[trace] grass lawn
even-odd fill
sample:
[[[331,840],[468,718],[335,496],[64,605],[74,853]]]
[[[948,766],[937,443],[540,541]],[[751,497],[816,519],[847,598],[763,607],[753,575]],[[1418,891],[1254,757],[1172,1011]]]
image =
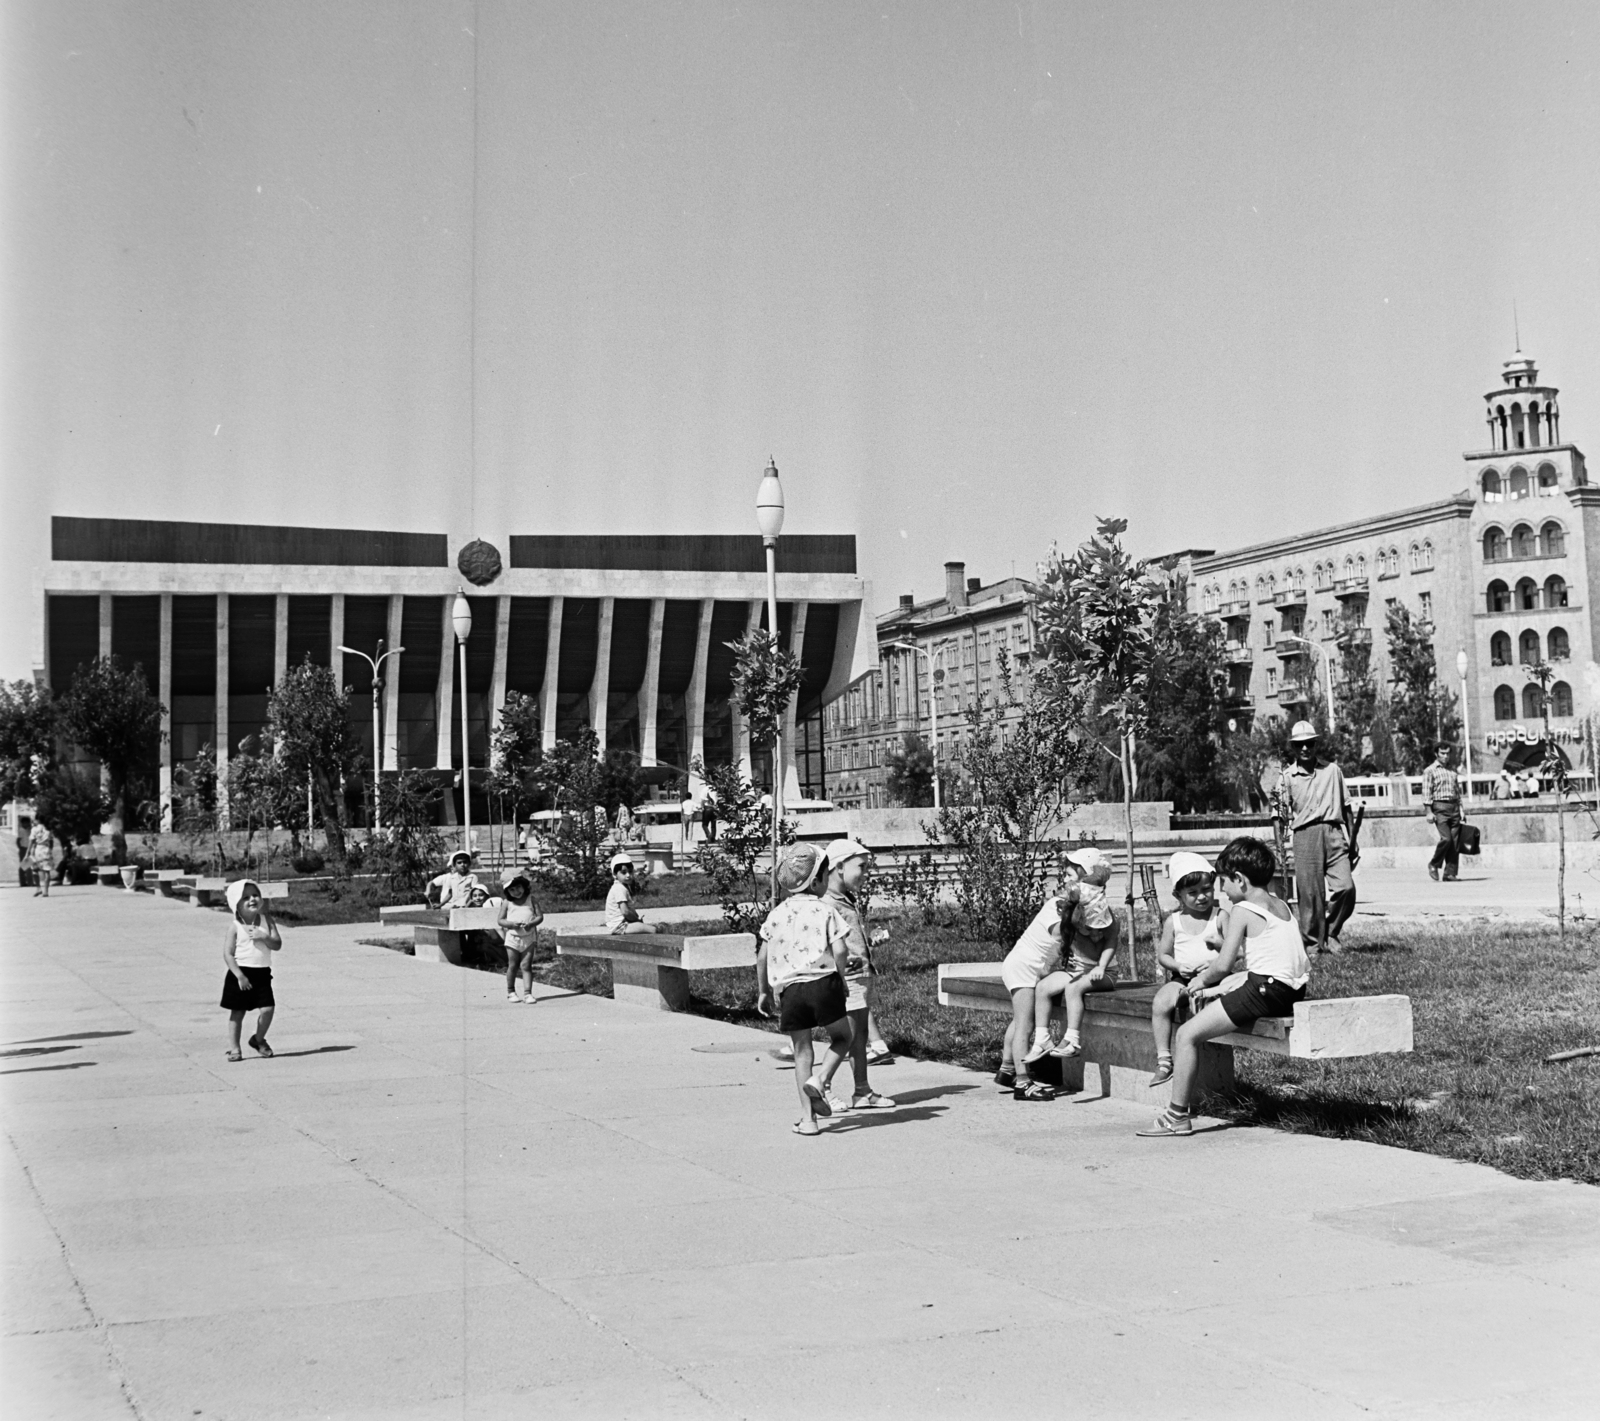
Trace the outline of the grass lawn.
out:
[[[1423,923],[1362,923],[1346,930],[1346,953],[1319,959],[1312,983],[1315,997],[1406,993],[1416,1014],[1414,1053],[1306,1063],[1253,1052],[1235,1053],[1240,1089],[1230,1098],[1209,1101],[1208,1112],[1239,1121],[1340,1138],[1358,1139],[1492,1165],[1512,1175],[1536,1179],[1571,1178],[1600,1185],[1600,1056],[1545,1066],[1545,1055],[1600,1042],[1600,942],[1574,932],[1563,955],[1553,924],[1428,925]],[[894,937],[877,951],[876,1017],[894,1051],[993,1072],[998,1063],[1003,1017],[936,1005],[936,965],[943,961],[999,960],[1002,944],[974,943],[957,929],[889,918]],[[756,1015],[754,973],[691,973],[692,1011],[772,1031],[775,1023]],[[609,971],[605,964],[555,957],[553,939],[542,937],[538,976],[553,985],[609,996]],[[721,931],[715,919],[692,930]]]

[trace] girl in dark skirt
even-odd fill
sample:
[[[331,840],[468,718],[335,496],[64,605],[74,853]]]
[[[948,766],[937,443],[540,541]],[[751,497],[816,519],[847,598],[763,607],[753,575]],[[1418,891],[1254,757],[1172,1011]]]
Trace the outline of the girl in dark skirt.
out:
[[[227,968],[220,1005],[230,1013],[230,1047],[226,1058],[234,1063],[242,1059],[240,1040],[243,1020],[248,1010],[258,1011],[256,1032],[247,1043],[259,1054],[268,1058],[274,1054],[265,1038],[274,1015],[275,1001],[272,982],[271,954],[281,949],[281,937],[278,927],[264,907],[260,888],[250,880],[238,880],[227,885],[224,897],[232,913],[224,943],[224,961]]]

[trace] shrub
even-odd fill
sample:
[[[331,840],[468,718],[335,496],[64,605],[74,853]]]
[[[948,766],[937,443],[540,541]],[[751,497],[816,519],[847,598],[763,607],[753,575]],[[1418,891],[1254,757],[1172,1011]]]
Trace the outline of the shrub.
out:
[[[696,759],[694,769],[706,779],[715,798],[721,831],[716,842],[702,843],[697,853],[698,863],[711,882],[730,932],[756,932],[766,915],[767,884],[758,875],[756,866],[762,854],[771,851],[772,815],[770,805],[762,805],[753,785],[743,777],[735,766],[719,766],[708,770]],[[780,845],[794,842],[794,825],[783,819],[778,826]]]

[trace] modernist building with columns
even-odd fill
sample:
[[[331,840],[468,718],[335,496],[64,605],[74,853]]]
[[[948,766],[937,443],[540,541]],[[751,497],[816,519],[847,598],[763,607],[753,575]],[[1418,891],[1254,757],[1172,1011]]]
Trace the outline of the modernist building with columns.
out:
[[[466,590],[474,619],[466,645],[466,717],[473,767],[487,764],[489,735],[508,693],[517,691],[538,701],[544,745],[591,726],[604,747],[636,752],[644,765],[676,769],[696,792],[691,763],[741,763],[759,782],[770,783],[770,764],[751,754],[748,735],[730,695],[734,639],[767,622],[764,550],[759,536],[511,535],[505,559],[483,542],[455,548],[447,534],[55,517],[50,560],[39,573],[38,677],[58,690],[68,685],[78,666],[105,654],[142,667],[167,716],[159,757],[160,801],[170,811],[174,776],[209,743],[223,761],[265,724],[269,689],[305,657],[329,667],[350,696],[351,726],[371,756],[373,675],[365,659],[335,651],[393,649],[379,686],[383,768],[460,768],[462,708],[451,609],[458,590]],[[786,797],[826,795],[822,707],[874,661],[869,588],[857,575],[854,535],[789,535],[777,542],[779,639],[800,657],[805,675],[784,736]]]
[[[1485,398],[1486,442],[1465,454],[1468,488],[1434,502],[1227,552],[1194,555],[1188,576],[1191,606],[1220,620],[1225,628],[1232,708],[1241,717],[1301,714],[1313,684],[1321,688],[1331,663],[1337,698],[1339,649],[1355,640],[1369,644],[1378,683],[1389,679],[1385,610],[1397,603],[1430,627],[1440,678],[1459,694],[1457,653],[1466,653],[1465,702],[1475,770],[1496,768],[1511,745],[1540,735],[1544,697],[1527,670],[1541,660],[1557,668],[1549,705],[1556,740],[1578,742],[1581,719],[1596,707],[1583,670],[1596,657],[1595,609],[1600,588],[1600,487],[1589,483],[1582,451],[1562,440],[1556,388],[1541,382],[1533,361],[1518,350]]]

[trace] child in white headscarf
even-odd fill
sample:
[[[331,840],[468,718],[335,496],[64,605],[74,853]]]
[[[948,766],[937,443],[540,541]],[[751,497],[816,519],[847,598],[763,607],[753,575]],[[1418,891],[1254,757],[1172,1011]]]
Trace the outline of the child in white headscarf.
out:
[[[274,1053],[265,1040],[275,1012],[271,964],[272,954],[281,949],[281,933],[265,907],[259,886],[251,880],[238,880],[226,885],[224,897],[231,913],[222,952],[227,970],[220,1005],[230,1013],[230,1047],[226,1058],[234,1063],[242,1059],[240,1041],[243,1019],[249,1010],[258,1011],[257,1028],[248,1043],[260,1056],[271,1057]]]

